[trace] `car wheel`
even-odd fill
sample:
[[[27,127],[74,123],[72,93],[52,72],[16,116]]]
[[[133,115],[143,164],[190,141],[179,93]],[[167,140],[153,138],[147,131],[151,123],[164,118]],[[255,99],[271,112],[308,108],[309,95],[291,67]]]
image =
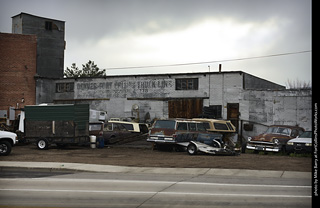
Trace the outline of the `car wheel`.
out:
[[[47,150],[49,147],[49,143],[47,139],[42,138],[37,141],[37,145],[38,149],[43,150]]]
[[[192,144],[189,144],[187,148],[187,151],[189,155],[196,155],[197,153],[197,149],[196,145]]]
[[[7,141],[0,141],[0,155],[2,156],[6,156],[10,154],[12,148],[11,144]]]

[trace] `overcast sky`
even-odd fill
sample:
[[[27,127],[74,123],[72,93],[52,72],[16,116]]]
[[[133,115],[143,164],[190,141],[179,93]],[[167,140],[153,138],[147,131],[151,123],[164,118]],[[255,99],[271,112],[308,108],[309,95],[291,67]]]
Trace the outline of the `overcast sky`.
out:
[[[300,53],[283,56],[275,56],[264,58],[223,62],[225,60],[307,51],[311,51],[311,0],[89,0],[0,0],[0,32],[11,33],[11,17],[22,12],[45,17],[66,21],[66,27],[65,32],[67,45],[65,53],[65,68],[70,67],[72,63],[76,63],[78,67],[92,59],[101,68],[107,68],[107,75],[124,74],[201,72],[208,71],[218,71],[218,63],[222,63],[222,71],[233,71],[240,70],[283,85],[289,80],[311,81],[311,52]],[[109,69],[114,68],[140,66],[151,66],[205,62],[222,61],[217,62],[169,67],[119,69]]]

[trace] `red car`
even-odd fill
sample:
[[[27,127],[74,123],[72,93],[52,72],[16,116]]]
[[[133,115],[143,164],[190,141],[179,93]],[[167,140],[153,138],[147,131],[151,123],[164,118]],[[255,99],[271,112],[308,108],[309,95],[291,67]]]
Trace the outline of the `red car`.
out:
[[[257,136],[253,137],[248,137],[248,141],[247,144],[246,149],[253,150],[257,152],[260,151],[281,152],[281,151],[285,152],[286,150],[286,143],[291,139],[295,138],[300,135],[305,131],[303,128],[296,126],[277,125],[273,125],[268,128],[266,132]]]

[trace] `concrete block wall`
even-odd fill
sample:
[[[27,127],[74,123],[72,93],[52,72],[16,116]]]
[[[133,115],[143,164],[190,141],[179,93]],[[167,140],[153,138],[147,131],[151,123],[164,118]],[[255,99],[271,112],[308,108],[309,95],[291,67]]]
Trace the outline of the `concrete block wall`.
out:
[[[136,104],[139,106],[139,117],[144,120],[145,115],[149,112],[151,119],[156,118],[168,118],[168,100],[174,98],[186,98],[207,97],[209,93],[207,81],[208,76],[200,75],[199,76],[195,75],[191,76],[187,75],[158,75],[153,76],[116,76],[104,78],[81,78],[74,81],[74,89],[73,96],[75,100],[105,99],[100,102],[90,102],[92,108],[98,110],[103,110],[108,112],[108,117],[133,117],[132,106]],[[199,90],[175,90],[175,78],[199,78]],[[72,94],[61,94],[55,93],[55,100],[63,100]],[[64,80],[60,80],[55,83],[61,83]]]
[[[49,103],[53,103],[54,101],[54,96],[56,92],[55,89],[55,80],[51,79],[45,79],[35,78],[36,85],[35,89],[36,99],[36,104]],[[71,98],[69,97],[73,95],[72,94],[68,94],[64,96]]]
[[[274,120],[277,124],[292,125],[299,125],[307,130],[311,130],[312,120],[312,94],[311,90],[288,90],[284,91],[274,92],[274,103],[275,113]]]
[[[101,78],[94,78],[78,79],[75,83],[74,91],[75,99],[100,98],[108,98],[112,99],[119,98],[138,99],[151,98],[165,98],[170,96],[170,92],[175,88],[174,80],[168,78],[162,77],[158,78],[154,78],[128,77],[114,76],[116,77],[108,77],[107,79]]]
[[[55,83],[74,82],[74,92],[56,93],[54,100],[58,101],[75,102],[89,103],[92,109],[104,111],[108,111],[108,117],[128,117],[137,116],[136,112],[132,111],[132,105],[139,105],[139,119],[144,120],[146,114],[150,113],[151,119],[158,118],[168,118],[169,114],[168,105],[168,101],[172,99],[195,98],[203,98],[203,106],[216,105],[222,105],[222,118],[227,120],[227,103],[239,103],[240,119],[246,123],[250,121],[254,123],[254,131],[243,132],[245,136],[251,136],[265,131],[268,125],[276,124],[291,125],[298,125],[308,130],[311,129],[311,91],[273,90],[260,89],[250,90],[243,88],[243,72],[229,72],[225,73],[205,73],[162,75],[117,76],[112,76],[104,78],[93,78],[65,79],[55,80]],[[199,84],[198,90],[176,90],[174,81],[178,78],[198,78]],[[261,84],[260,88],[270,85],[265,85]],[[255,77],[250,77],[252,81]]]
[[[209,101],[208,105],[222,105],[222,117],[223,119],[227,119],[227,103],[239,103],[242,97],[242,93],[243,89],[242,87],[243,73],[221,73],[219,74],[211,74],[210,77],[210,86]]]
[[[242,113],[239,119],[251,121],[254,125],[254,130],[249,132],[244,131],[244,136],[254,136],[258,134],[262,133],[268,128],[265,126],[274,124],[279,125],[297,125],[304,128],[306,130],[312,130],[312,90],[283,90],[279,91],[267,90],[247,90],[242,93],[244,94],[242,102],[240,103],[243,107],[239,112],[243,112],[246,107],[249,117],[243,115]]]
[[[144,117],[146,113],[150,113],[151,119],[156,118],[168,118],[168,100],[180,98],[204,98],[204,105],[222,105],[227,106],[227,102],[239,102],[239,96],[241,96],[242,84],[242,73],[215,74],[197,73],[194,74],[153,75],[137,76],[115,76],[103,78],[80,78],[76,80],[71,79],[57,80],[56,83],[69,82],[74,82],[74,92],[70,93],[56,93],[54,100],[65,100],[72,97],[76,100],[90,100],[92,107],[97,110],[104,110],[108,111],[108,116],[115,117],[132,117],[132,105],[137,104],[140,109],[140,117]],[[198,90],[176,90],[175,83],[176,79],[186,79],[198,78]],[[222,117],[226,118],[227,114],[225,109]],[[93,105],[95,99],[101,100],[101,102],[95,101]]]

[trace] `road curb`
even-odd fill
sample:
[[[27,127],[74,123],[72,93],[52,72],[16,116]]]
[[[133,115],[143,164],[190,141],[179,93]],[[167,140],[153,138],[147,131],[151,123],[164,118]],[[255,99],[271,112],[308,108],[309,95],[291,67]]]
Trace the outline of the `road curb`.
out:
[[[161,174],[170,174],[193,175],[222,176],[250,177],[282,178],[290,178],[311,179],[312,175],[311,172],[284,171],[258,170],[236,169],[225,169],[203,168],[174,168],[140,167],[119,166],[109,165],[84,164],[80,163],[69,163],[47,162],[29,162],[7,161],[0,161],[0,167],[3,168],[7,167],[14,168],[44,169],[57,170],[64,170],[83,171],[90,172],[113,173],[138,173]]]

